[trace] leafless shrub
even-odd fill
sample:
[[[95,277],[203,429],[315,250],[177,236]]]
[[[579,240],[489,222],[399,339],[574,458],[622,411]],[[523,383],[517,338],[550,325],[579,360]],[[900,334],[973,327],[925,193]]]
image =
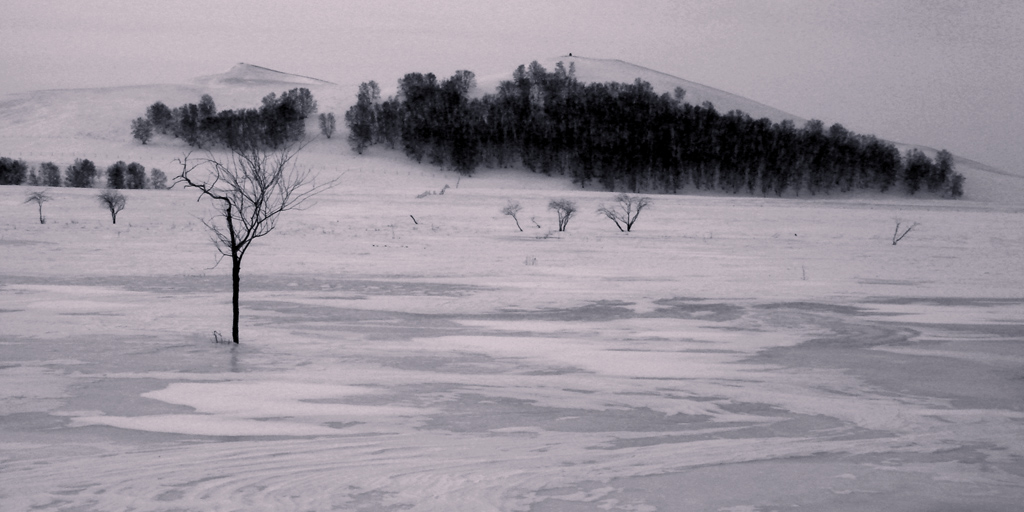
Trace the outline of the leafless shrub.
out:
[[[919,224],[915,222],[905,229],[901,235],[900,232],[900,227],[903,221],[898,217],[894,219],[895,223],[895,229],[892,238],[892,245],[896,245],[900,241],[914,228],[918,226]]]
[[[632,227],[642,210],[650,205],[651,201],[649,197],[633,196],[623,193],[615,196],[616,205],[609,207],[602,205],[598,208],[597,213],[602,214],[613,221],[620,230],[620,232],[630,232]]]
[[[27,194],[26,199],[23,204],[26,204],[32,202],[36,202],[38,206],[40,224],[45,224],[45,217],[43,216],[42,207],[43,203],[54,199],[44,191],[37,191],[35,192],[31,192]]]
[[[559,199],[552,199],[549,203],[548,208],[556,211],[558,218],[558,232],[564,232],[569,221],[577,211],[576,203],[568,199],[561,198]]]
[[[523,230],[520,225],[518,221],[517,215],[523,209],[519,202],[509,199],[507,204],[501,211],[502,214],[509,216],[511,216],[514,220],[518,229],[522,232]]]
[[[123,194],[114,189],[106,188],[97,197],[103,207],[107,208],[110,212],[112,219],[112,223],[116,225],[116,220],[117,214],[125,208],[127,199]]]

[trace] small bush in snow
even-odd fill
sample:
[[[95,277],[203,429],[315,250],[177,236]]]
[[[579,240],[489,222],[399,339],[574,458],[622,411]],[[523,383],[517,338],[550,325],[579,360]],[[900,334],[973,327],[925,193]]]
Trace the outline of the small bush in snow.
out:
[[[112,219],[112,223],[116,225],[116,215],[126,207],[126,197],[118,191],[108,188],[107,188],[97,196],[101,204],[110,211]]]
[[[602,214],[614,222],[621,232],[630,232],[632,227],[642,210],[650,205],[651,201],[648,197],[633,196],[623,193],[615,196],[616,205],[609,207],[602,205],[598,208],[597,213]]]
[[[915,222],[904,230],[902,234],[900,234],[900,227],[902,223],[901,219],[897,217],[894,219],[895,223],[895,229],[892,238],[892,245],[896,245],[900,241],[914,228],[918,226],[918,223]]]
[[[568,199],[562,198],[558,199],[552,199],[549,203],[548,208],[556,211],[558,218],[558,231],[562,232],[566,230],[567,225],[569,221],[577,211],[576,203]]]
[[[511,216],[514,220],[518,229],[522,232],[523,230],[520,225],[517,217],[518,213],[522,210],[522,207],[518,201],[514,201],[509,199],[507,204],[501,211],[502,214],[509,216]]]
[[[45,224],[45,217],[43,216],[42,207],[43,203],[54,199],[44,191],[38,191],[27,194],[25,202],[24,203],[36,202],[38,206],[40,224]]]

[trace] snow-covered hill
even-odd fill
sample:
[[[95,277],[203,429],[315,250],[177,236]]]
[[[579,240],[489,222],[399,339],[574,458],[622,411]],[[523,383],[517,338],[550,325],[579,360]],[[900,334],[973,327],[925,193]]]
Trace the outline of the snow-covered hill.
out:
[[[345,141],[347,133],[342,120],[344,113],[355,100],[356,87],[288,73],[241,62],[224,73],[183,80],[177,84],[81,89],[48,90],[11,94],[0,97],[0,155],[23,159],[31,163],[51,161],[63,166],[78,158],[89,158],[104,166],[119,160],[136,161],[150,167],[163,167],[189,149],[180,141],[161,136],[144,147],[133,139],[129,129],[131,120],[144,114],[147,107],[159,100],[171,107],[198,101],[203,94],[210,94],[220,110],[258,106],[265,95],[300,87],[310,89],[318,103],[320,112],[333,112],[341,125],[333,139],[318,141],[307,148],[305,158],[323,167],[404,169],[413,164],[376,150],[358,158],[350,152]],[[720,111],[741,110],[756,118],[766,117],[776,122],[791,118],[798,126],[806,122],[802,118],[743,97],[619,60],[563,56],[537,60],[549,71],[559,62],[574,67],[577,78],[584,82],[633,82],[638,78],[650,83],[656,91],[672,93],[678,86],[686,90],[686,101],[696,104],[710,102]],[[965,200],[1017,204],[1024,195],[1024,177],[969,160],[958,159],[958,169],[967,179]],[[496,180],[494,186],[564,188],[565,184],[556,179],[545,180],[530,176],[515,181],[507,174],[485,171],[474,177],[476,181]],[[476,95],[492,92],[502,80],[510,79],[517,64],[512,64],[506,74],[477,77]],[[306,131],[311,134],[319,133],[314,119],[310,120]],[[918,146],[931,153],[935,150],[921,146],[901,145],[901,149]],[[380,77],[358,77],[356,81],[368,81]]]
[[[667,74],[616,59],[600,59],[575,56],[550,57],[537,62],[551,72],[560,61],[567,68],[574,65],[576,78],[584,83],[603,82],[633,83],[638,78],[651,84],[652,88],[659,93],[672,93],[679,86],[687,92],[684,101],[693,104],[700,105],[706,102],[712,103],[717,110],[724,113],[733,110],[740,110],[756,118],[766,117],[776,122],[788,119],[800,126],[807,120],[794,115],[743,97]],[[479,77],[477,81],[477,94],[492,93],[501,81],[511,79],[512,71],[505,74]]]
[[[225,73],[194,78],[193,82],[201,86],[222,85],[234,86],[238,85],[255,86],[272,86],[276,87],[280,85],[307,86],[336,85],[330,82],[310,77],[291,74],[255,65],[240,62]]]

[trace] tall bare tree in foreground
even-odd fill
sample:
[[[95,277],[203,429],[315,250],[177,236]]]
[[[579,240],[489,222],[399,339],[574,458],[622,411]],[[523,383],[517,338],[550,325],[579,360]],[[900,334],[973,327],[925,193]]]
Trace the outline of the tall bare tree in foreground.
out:
[[[310,170],[298,170],[294,163],[295,156],[305,145],[291,146],[273,150],[254,143],[235,148],[226,156],[218,158],[210,151],[205,158],[192,158],[190,153],[177,161],[183,168],[173,183],[182,183],[185,188],[196,188],[200,191],[199,200],[206,197],[213,201],[218,213],[214,219],[202,221],[212,233],[211,238],[222,257],[230,257],[232,262],[232,341],[239,344],[239,296],[241,261],[253,241],[273,231],[282,212],[307,208],[312,197],[334,185],[334,180],[319,184]]]
[[[598,208],[597,213],[602,214],[614,222],[621,232],[630,232],[632,226],[636,221],[641,211],[650,205],[651,201],[648,197],[633,196],[623,193],[614,197],[618,205],[610,207],[602,205]]]

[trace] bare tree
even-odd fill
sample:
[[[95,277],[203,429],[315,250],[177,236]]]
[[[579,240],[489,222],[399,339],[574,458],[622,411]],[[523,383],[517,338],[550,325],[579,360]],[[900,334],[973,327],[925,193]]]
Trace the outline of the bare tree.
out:
[[[576,203],[568,199],[563,198],[559,199],[554,199],[549,202],[548,209],[555,210],[558,216],[558,231],[565,231],[568,223],[577,210]]]
[[[24,204],[34,202],[38,203],[39,217],[40,224],[45,224],[45,217],[43,216],[42,207],[43,203],[54,199],[44,191],[35,191],[27,194]]]
[[[910,226],[905,229],[901,235],[900,232],[900,228],[902,221],[901,219],[897,217],[894,220],[896,224],[892,239],[892,245],[897,245],[897,243],[905,237],[914,227],[918,226],[918,223],[915,222]]]
[[[520,225],[518,221],[517,215],[522,209],[522,207],[518,201],[514,201],[509,198],[507,205],[500,212],[505,215],[510,216],[515,220],[517,227],[522,232],[523,230]]]
[[[602,214],[613,221],[618,228],[623,232],[630,232],[632,226],[636,221],[642,210],[650,205],[651,201],[648,197],[632,196],[624,193],[620,193],[615,198],[617,205],[610,207],[602,205],[598,208],[597,213]]]
[[[214,203],[218,214],[214,219],[203,221],[211,233],[211,238],[222,257],[230,257],[232,262],[232,304],[233,308],[232,341],[239,344],[239,303],[240,273],[242,258],[254,240],[267,235],[275,229],[281,212],[307,208],[312,197],[334,185],[335,181],[318,184],[310,170],[298,170],[294,164],[295,155],[305,146],[292,146],[271,150],[256,143],[232,150],[229,156],[218,159],[210,152],[205,158],[193,159],[189,153],[177,161],[183,168],[173,183],[182,183],[185,188],[196,188],[200,191],[199,199],[208,198]]]
[[[116,220],[117,214],[125,208],[126,204],[126,197],[119,192],[113,189],[107,188],[97,196],[102,206],[106,207],[110,211],[112,218],[112,223],[116,225]]]

